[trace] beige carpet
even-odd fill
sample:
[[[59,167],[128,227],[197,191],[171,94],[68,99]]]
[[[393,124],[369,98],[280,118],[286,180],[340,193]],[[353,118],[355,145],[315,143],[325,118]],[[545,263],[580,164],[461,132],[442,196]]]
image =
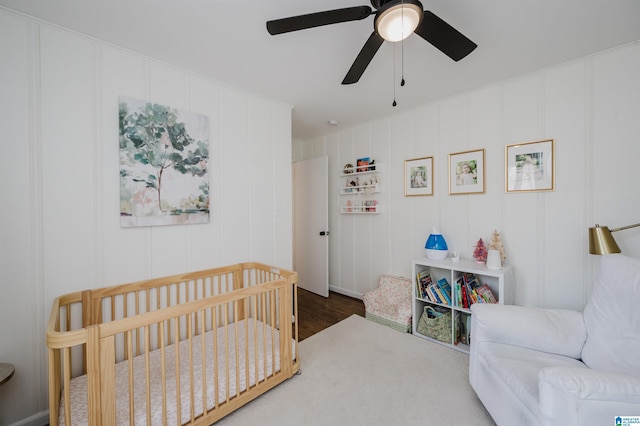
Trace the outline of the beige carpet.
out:
[[[224,426],[269,425],[287,426],[310,425],[333,425],[337,426],[358,425],[495,425],[468,383],[468,355],[383,326],[354,315],[300,343],[301,367],[302,374],[295,376],[217,423]]]

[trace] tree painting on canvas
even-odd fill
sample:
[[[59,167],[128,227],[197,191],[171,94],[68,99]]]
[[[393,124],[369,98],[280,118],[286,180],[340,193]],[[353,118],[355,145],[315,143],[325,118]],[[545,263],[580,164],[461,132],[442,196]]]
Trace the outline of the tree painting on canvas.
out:
[[[120,202],[121,227],[209,223],[209,184],[207,167],[209,158],[209,122],[206,116],[161,105],[120,96],[119,101]]]

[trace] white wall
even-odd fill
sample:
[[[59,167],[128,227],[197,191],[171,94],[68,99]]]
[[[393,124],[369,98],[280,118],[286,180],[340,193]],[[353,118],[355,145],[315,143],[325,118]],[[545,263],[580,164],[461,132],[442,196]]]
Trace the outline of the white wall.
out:
[[[587,228],[598,223],[612,228],[640,222],[640,184],[638,160],[640,156],[640,45],[636,43],[449,98],[310,141],[294,141],[296,157],[304,159],[328,154],[330,173],[330,289],[356,297],[375,287],[378,274],[388,273],[410,276],[412,259],[423,257],[423,247],[432,226],[437,226],[446,238],[450,249],[459,251],[463,257],[471,257],[473,246],[481,236],[486,242],[495,228],[501,233],[506,250],[507,262],[514,267],[516,285],[515,302],[521,305],[583,309],[597,270],[600,257],[588,255]],[[554,192],[504,193],[504,145],[555,138],[556,188]],[[381,177],[384,192],[378,197],[383,205],[383,214],[372,216],[339,214],[338,175],[343,165],[369,155],[384,167]],[[448,196],[448,153],[486,148],[486,194]],[[404,197],[404,160],[434,155],[435,183],[434,196]],[[640,227],[614,234],[624,254],[640,258]]]
[[[23,421],[41,425],[48,404],[45,331],[52,300],[59,295],[85,289],[250,260],[292,268],[291,107],[267,100],[154,60],[0,9],[0,139],[3,164],[0,168],[0,185],[2,204],[0,269],[3,279],[0,289],[0,361],[16,365],[16,375],[0,389],[0,425]],[[118,95],[126,95],[204,114],[210,118],[210,153],[211,217],[210,224],[145,228],[119,228]]]

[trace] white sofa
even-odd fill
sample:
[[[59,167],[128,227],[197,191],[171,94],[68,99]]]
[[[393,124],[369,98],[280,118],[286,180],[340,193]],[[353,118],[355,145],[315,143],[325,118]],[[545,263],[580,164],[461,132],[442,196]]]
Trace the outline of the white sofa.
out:
[[[597,426],[618,424],[614,419],[619,416],[640,416],[640,260],[620,255],[610,255],[601,257],[601,266],[590,298],[583,313],[567,310],[530,308],[517,306],[478,304],[472,305],[471,344],[469,377],[471,386],[498,425],[592,425]]]

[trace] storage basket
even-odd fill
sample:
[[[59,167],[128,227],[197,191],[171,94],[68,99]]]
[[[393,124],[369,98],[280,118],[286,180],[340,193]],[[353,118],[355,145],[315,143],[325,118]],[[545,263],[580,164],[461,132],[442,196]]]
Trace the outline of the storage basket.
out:
[[[451,310],[446,309],[446,312],[437,310],[433,307],[428,305],[425,306],[417,325],[417,332],[423,335],[439,341],[451,344],[452,342],[451,317]]]

